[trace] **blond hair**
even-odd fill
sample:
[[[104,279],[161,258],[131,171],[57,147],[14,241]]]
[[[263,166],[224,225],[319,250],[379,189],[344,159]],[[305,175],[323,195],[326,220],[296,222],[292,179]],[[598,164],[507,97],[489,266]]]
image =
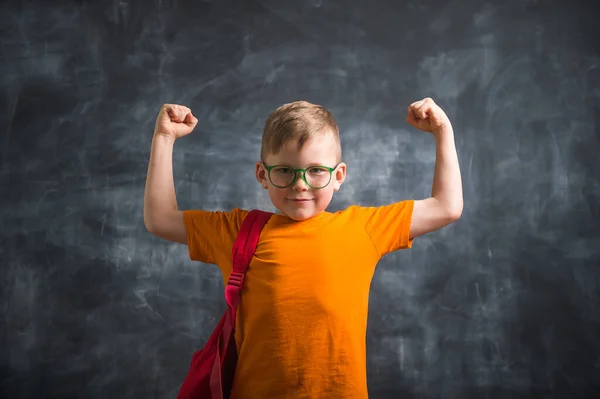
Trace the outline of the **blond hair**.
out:
[[[282,148],[285,143],[291,140],[297,141],[299,151],[309,139],[317,134],[333,134],[337,145],[337,162],[341,162],[341,145],[339,135],[339,129],[333,116],[325,107],[305,101],[297,101],[282,105],[272,112],[266,120],[262,138],[261,153],[261,160],[264,162],[267,155],[270,154],[276,155]]]

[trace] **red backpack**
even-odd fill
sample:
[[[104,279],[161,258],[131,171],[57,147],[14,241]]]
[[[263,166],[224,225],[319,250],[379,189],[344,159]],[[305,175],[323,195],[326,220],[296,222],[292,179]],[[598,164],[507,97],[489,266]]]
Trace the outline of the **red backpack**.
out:
[[[177,399],[226,399],[230,396],[237,359],[237,351],[234,334],[235,328],[236,312],[239,301],[245,273],[256,248],[261,231],[273,213],[257,210],[253,210],[248,213],[243,222],[232,249],[233,263],[233,269],[225,288],[225,296],[228,308],[203,348],[193,354],[190,369],[181,386]]]

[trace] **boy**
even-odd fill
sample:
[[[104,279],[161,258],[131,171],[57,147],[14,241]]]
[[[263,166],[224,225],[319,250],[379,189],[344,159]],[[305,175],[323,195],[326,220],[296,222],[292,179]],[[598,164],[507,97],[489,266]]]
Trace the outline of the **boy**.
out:
[[[341,148],[338,127],[332,115],[323,107],[302,101],[283,105],[273,112],[266,121],[261,150],[261,160],[256,163],[256,178],[280,213],[273,215],[262,231],[255,255],[247,271],[237,318],[235,336],[239,356],[231,398],[235,399],[318,398],[367,398],[366,363],[366,332],[369,288],[376,264],[383,255],[395,250],[412,247],[413,238],[447,225],[459,218],[462,211],[462,187],[451,122],[430,97],[409,105],[406,121],[414,127],[432,133],[437,145],[435,170],[431,197],[423,200],[408,200],[380,207],[352,206],[343,211],[331,213],[325,211],[334,193],[339,190],[346,177],[346,166],[341,160]],[[172,171],[172,151],[175,140],[192,132],[198,121],[187,106],[166,104],[162,107],[157,118],[151,152],[144,201],[144,221],[148,230],[159,237],[188,245],[191,259],[219,265],[226,283],[232,268],[231,248],[247,211],[235,208],[231,212],[191,210],[179,211],[176,200]]]

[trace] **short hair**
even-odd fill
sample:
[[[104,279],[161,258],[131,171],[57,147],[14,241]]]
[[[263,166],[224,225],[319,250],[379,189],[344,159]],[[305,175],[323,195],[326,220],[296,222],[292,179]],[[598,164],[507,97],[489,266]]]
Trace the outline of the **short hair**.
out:
[[[339,129],[333,116],[325,107],[305,101],[297,101],[282,105],[276,109],[270,114],[265,123],[262,139],[261,152],[261,160],[264,162],[267,155],[270,154],[276,155],[282,149],[284,144],[291,140],[297,141],[299,151],[309,139],[317,134],[333,134],[335,140],[337,144],[337,162],[341,162],[341,146],[339,134]]]

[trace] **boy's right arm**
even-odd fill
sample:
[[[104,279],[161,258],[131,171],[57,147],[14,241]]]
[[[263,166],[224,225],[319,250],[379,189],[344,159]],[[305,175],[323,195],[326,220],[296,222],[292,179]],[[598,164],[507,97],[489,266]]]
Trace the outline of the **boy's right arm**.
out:
[[[167,240],[187,244],[187,235],[182,211],[178,209],[173,178],[172,157],[175,140],[192,132],[198,121],[192,114],[190,109],[184,106],[172,104],[165,104],[161,108],[157,118],[153,137],[144,196],[144,223],[149,232]]]

